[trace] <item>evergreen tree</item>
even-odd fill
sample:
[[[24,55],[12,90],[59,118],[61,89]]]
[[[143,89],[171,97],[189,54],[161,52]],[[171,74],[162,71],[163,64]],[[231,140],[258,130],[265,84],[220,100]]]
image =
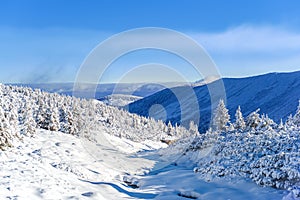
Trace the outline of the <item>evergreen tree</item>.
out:
[[[169,135],[173,135],[173,128],[171,122],[169,121],[167,125],[167,134]]]
[[[68,133],[68,123],[67,114],[67,110],[65,105],[61,105],[63,106],[59,109],[59,117],[60,127],[59,131],[63,132],[64,133]]]
[[[278,127],[276,123],[265,114],[263,114],[261,118],[261,121],[258,127],[258,129],[267,130],[276,129]]]
[[[287,119],[285,123],[286,127],[292,128],[295,126],[295,122],[294,124],[295,120],[295,117],[292,116],[292,114],[290,114]]]
[[[236,120],[235,118],[234,128],[238,130],[243,130],[245,127],[245,123],[241,110],[240,106],[239,105],[237,110],[236,111],[235,116]]]
[[[1,105],[0,107],[0,150],[5,150],[7,146],[8,147],[10,147],[12,146],[13,134],[12,136],[11,130],[8,119],[7,118],[5,115],[4,111]]]
[[[246,125],[248,129],[256,129],[259,125],[261,123],[261,119],[259,113],[257,113],[261,110],[259,109],[257,109],[257,110],[249,114],[246,121]]]
[[[278,130],[286,130],[286,127],[284,123],[283,125],[283,121],[281,118],[279,125],[278,126]]]
[[[192,133],[190,134],[195,136],[199,134],[198,130],[198,126],[193,122],[195,121],[190,121],[189,128],[189,132]],[[177,129],[177,126],[176,127]]]
[[[55,106],[51,108],[52,112],[50,114],[49,126],[49,130],[54,131],[58,131],[60,129],[59,116],[59,111],[57,107],[58,106]]]
[[[36,133],[36,129],[37,125],[36,122],[33,117],[33,113],[31,108],[26,108],[28,109],[24,112],[26,113],[25,116],[24,123],[23,127],[24,126],[22,130],[22,133],[28,136],[31,135],[31,136],[35,134]]]
[[[223,100],[221,99],[214,113],[213,124],[214,130],[219,131],[226,131],[228,128],[228,124],[230,119],[230,115],[228,114],[228,110],[225,105]]]
[[[8,118],[8,122],[9,122],[12,135],[19,138],[20,136],[19,122],[19,118],[18,114],[17,107],[12,105],[11,103],[9,106],[9,110],[6,114]]]

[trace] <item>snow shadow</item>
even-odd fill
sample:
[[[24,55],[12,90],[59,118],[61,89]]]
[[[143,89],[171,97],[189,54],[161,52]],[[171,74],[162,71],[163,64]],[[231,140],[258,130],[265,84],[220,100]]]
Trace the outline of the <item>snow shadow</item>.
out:
[[[108,185],[112,187],[116,190],[121,193],[123,193],[129,196],[134,198],[149,199],[154,199],[157,195],[158,194],[144,193],[134,192],[130,192],[126,190],[115,184],[107,182],[94,182],[83,180],[81,180],[81,181],[89,183],[95,185]]]

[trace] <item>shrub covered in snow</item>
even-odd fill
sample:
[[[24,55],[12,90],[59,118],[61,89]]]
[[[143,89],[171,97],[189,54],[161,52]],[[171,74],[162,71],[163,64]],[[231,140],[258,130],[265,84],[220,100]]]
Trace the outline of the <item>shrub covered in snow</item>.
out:
[[[204,178],[207,176],[215,176],[219,177],[226,176],[240,176],[250,178],[259,185],[268,186],[283,189],[287,189],[300,182],[300,127],[298,123],[300,115],[298,117],[299,107],[296,114],[291,118],[285,124],[277,125],[266,115],[259,115],[258,110],[250,114],[247,118],[245,128],[236,125],[237,129],[226,132],[214,132],[210,131],[197,137],[189,148],[189,152],[193,152],[206,149],[210,146],[211,150],[208,155],[198,160],[198,166],[194,171],[200,173]],[[237,114],[237,118],[240,119],[241,114]],[[241,111],[238,109],[237,113]]]

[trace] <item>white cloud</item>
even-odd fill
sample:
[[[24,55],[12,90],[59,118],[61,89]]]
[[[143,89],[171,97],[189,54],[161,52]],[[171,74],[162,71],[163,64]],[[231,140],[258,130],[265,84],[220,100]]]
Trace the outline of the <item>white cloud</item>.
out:
[[[75,77],[76,71],[83,60],[88,54],[97,44],[113,34],[112,32],[92,30],[58,29],[24,30],[11,29],[0,27],[0,52],[2,56],[0,64],[0,69],[4,72],[0,76],[1,81],[5,82],[14,81],[31,81],[36,79],[36,69],[40,69],[43,77],[46,76],[43,72],[47,72],[49,81],[72,81]],[[292,71],[300,69],[300,32],[292,31],[283,27],[267,26],[254,26],[244,25],[219,32],[183,32],[196,41],[206,49],[219,68],[221,75],[228,76],[243,76],[269,72],[270,71]],[[171,35],[167,40],[159,33],[150,37],[164,38],[158,44],[165,44],[175,49],[179,49],[195,56],[199,56],[185,43],[182,43],[178,38]],[[127,46],[131,46],[133,42],[139,42],[136,38],[149,37],[149,35],[145,34],[125,40],[121,43],[114,44],[109,48],[118,48]],[[52,73],[48,68],[56,68],[55,72],[59,70],[59,75]],[[17,73],[25,70],[29,73]],[[171,62],[165,64],[176,65]],[[147,61],[140,58],[142,62]]]
[[[280,27],[264,26],[257,27],[253,26],[246,26],[246,25],[230,29],[226,31],[218,33],[190,33],[190,35],[208,49],[214,51],[241,52],[245,52],[249,53],[254,52],[267,52],[282,51],[286,50],[291,51],[300,51],[300,33],[294,32]]]
[[[194,32],[188,34],[193,38],[207,50],[217,65],[223,76],[246,76],[265,73],[272,71],[295,71],[300,69],[300,33],[298,32],[292,31],[282,27],[266,26],[248,26],[244,25],[227,30],[223,32],[213,33],[198,33]]]

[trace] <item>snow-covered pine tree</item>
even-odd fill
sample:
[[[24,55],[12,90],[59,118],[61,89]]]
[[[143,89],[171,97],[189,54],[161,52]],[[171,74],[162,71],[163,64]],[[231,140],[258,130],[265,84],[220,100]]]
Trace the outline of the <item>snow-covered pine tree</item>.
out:
[[[239,105],[237,110],[236,111],[235,116],[236,120],[235,118],[234,128],[237,130],[242,130],[244,129],[246,125],[242,114],[240,106]]]
[[[38,96],[38,100],[37,101],[38,107],[34,114],[35,114],[35,116],[36,122],[39,128],[43,128],[45,129],[47,128],[45,123],[46,117],[45,119],[46,115],[45,117],[47,107],[46,106],[45,99],[41,97],[44,97],[42,96]]]
[[[279,125],[278,126],[278,130],[281,131],[281,130],[286,131],[286,125],[284,124],[282,119],[281,118]]]
[[[225,105],[223,99],[221,99],[217,107],[214,112],[213,125],[214,130],[219,131],[226,131],[228,127],[229,119],[230,121],[230,116],[228,112],[228,110]]]
[[[0,105],[0,150],[5,150],[7,146],[8,147],[11,147],[12,145],[13,135],[12,135],[8,119],[7,118],[5,115],[2,105]]]
[[[276,129],[278,126],[273,120],[269,118],[267,114],[263,114],[261,118],[261,121],[258,127],[258,129],[265,130],[263,131],[267,130]]]
[[[31,136],[35,134],[36,133],[36,129],[37,125],[36,122],[33,117],[33,113],[31,108],[29,107],[28,106],[25,112],[25,117],[23,126],[22,133],[28,136]]]
[[[292,114],[290,114],[287,119],[285,123],[285,126],[290,128],[294,128],[295,125],[294,121],[295,123],[295,117],[292,116]]]
[[[78,130],[76,124],[74,124],[74,119],[73,112],[69,109],[68,108],[66,117],[67,121],[67,133],[74,135],[74,134],[78,133]]]
[[[60,128],[59,132],[60,131],[64,133],[68,133],[68,126],[67,111],[66,105],[63,104],[59,110],[59,116]]]
[[[173,131],[174,133],[173,128],[173,127],[170,121],[169,121],[167,125],[167,134],[169,135],[173,135]]]
[[[6,114],[7,115],[10,126],[11,132],[14,137],[20,138],[19,120],[18,111],[17,107],[12,105],[11,103],[9,106],[9,109]]]
[[[195,124],[193,120],[191,120],[189,126],[189,131],[191,135],[196,136],[199,134],[198,130],[198,126]],[[176,127],[177,129],[177,126]]]
[[[259,125],[261,123],[261,119],[259,113],[257,113],[261,110],[259,109],[257,109],[257,110],[249,114],[246,120],[246,128],[249,129],[256,129]]]
[[[58,106],[51,106],[50,110],[51,110],[50,118],[49,123],[49,130],[54,131],[58,131],[60,129],[59,116],[59,111],[57,107]]]

